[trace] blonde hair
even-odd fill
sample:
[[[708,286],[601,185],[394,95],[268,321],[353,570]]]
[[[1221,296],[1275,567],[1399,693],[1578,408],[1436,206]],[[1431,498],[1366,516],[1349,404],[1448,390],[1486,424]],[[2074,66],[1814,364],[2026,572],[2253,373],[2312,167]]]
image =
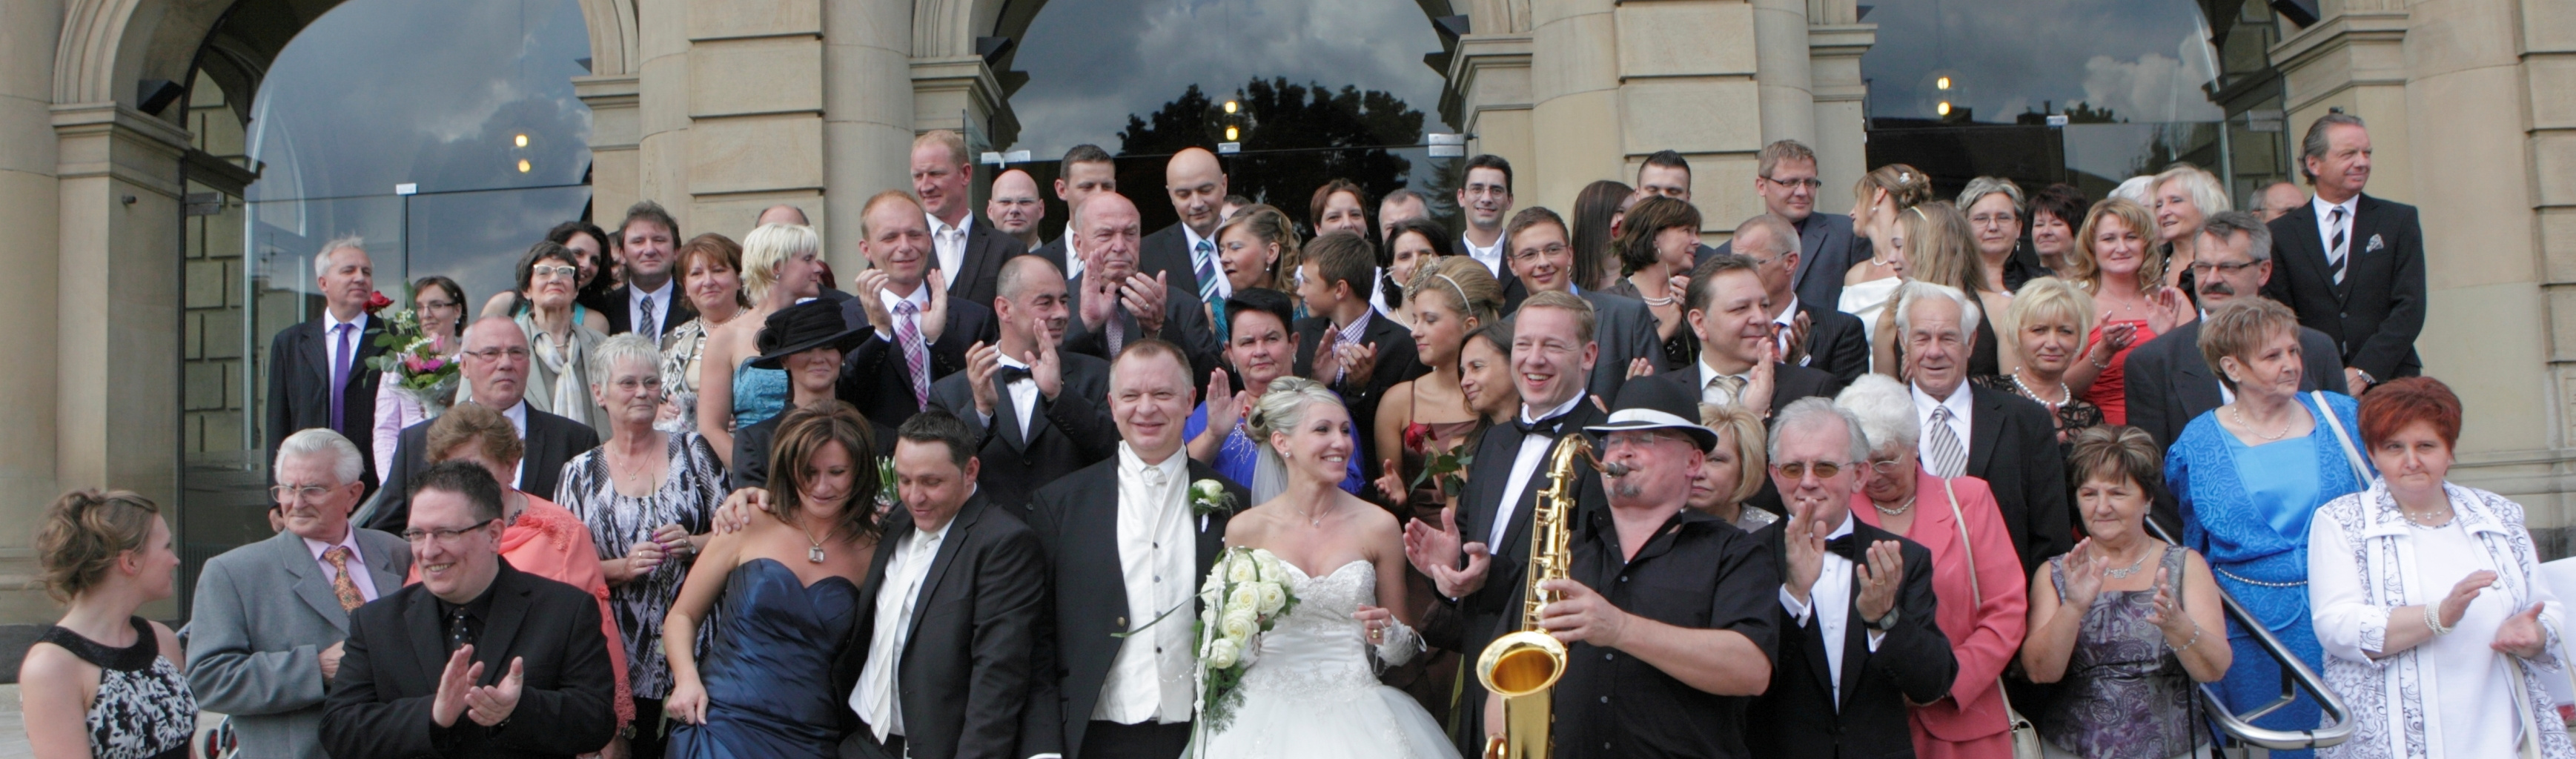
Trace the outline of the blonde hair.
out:
[[[1901,217],[1915,219],[1907,227],[1904,245],[1908,274],[1912,279],[1972,291],[1982,290],[1985,282],[1982,259],[1975,246],[1975,237],[1965,217],[1956,206],[1946,201],[1932,201],[1915,207]]]
[[[1720,432],[1722,438],[1730,436],[1738,460],[1738,478],[1731,491],[1724,496],[1727,503],[1740,505],[1757,493],[1767,478],[1767,432],[1759,416],[1751,410],[1731,404],[1699,404],[1700,420],[1703,425]],[[1730,441],[1721,439],[1722,444]]]
[[[1480,263],[1466,257],[1444,256],[1424,262],[1404,289],[1404,302],[1418,304],[1420,296],[1426,293],[1442,293],[1451,301],[1453,309],[1464,315],[1477,319],[1479,325],[1496,323],[1503,300],[1500,286],[1490,272]]]
[[[153,502],[131,491],[84,489],[65,493],[49,507],[35,542],[45,592],[57,601],[67,603],[102,582],[114,564],[127,552],[144,549],[160,512]]]
[[[2039,277],[2026,282],[2014,297],[1998,321],[1999,337],[2008,340],[2016,340],[2024,325],[2033,319],[2046,320],[2064,319],[2073,322],[2077,335],[2089,335],[2097,308],[2091,297],[2068,281],[2054,277]]]
[[[2124,199],[2112,198],[2092,205],[2079,229],[2075,246],[2067,257],[2067,269],[2059,274],[2090,294],[2099,294],[2101,272],[2095,250],[2095,236],[2101,221],[2106,217],[2117,217],[2141,236],[2143,262],[2136,275],[2142,292],[2161,285],[2164,266],[2163,256],[2156,251],[2153,237],[2156,228],[2151,213],[2144,205]]]
[[[772,223],[759,226],[744,238],[740,276],[744,295],[755,303],[761,300],[778,280],[778,272],[785,262],[801,254],[818,254],[820,246],[819,237],[810,226]]]
[[[1934,193],[1929,178],[1920,170],[1906,164],[1887,164],[1867,173],[1855,183],[1853,195],[1866,203],[1874,191],[1885,190],[1898,211],[1911,208],[1932,200]]]
[[[951,164],[966,165],[975,159],[970,155],[965,141],[958,132],[946,129],[935,129],[917,136],[912,145],[914,149],[933,144],[940,145],[949,152]]]
[[[1271,287],[1281,281],[1281,271],[1293,272],[1300,262],[1298,238],[1292,221],[1278,208],[1265,204],[1256,204],[1242,207],[1222,222],[1211,239],[1221,241],[1229,231],[1241,226],[1262,242],[1277,246],[1279,251],[1270,268],[1263,273],[1263,287]]]
[[[2178,164],[2155,175],[2150,191],[2151,200],[2161,195],[2160,189],[2169,182],[2180,180],[2195,205],[2204,217],[2233,210],[2230,199],[2216,176],[2207,171],[2188,164]]]
[[[1248,430],[1260,445],[1267,447],[1273,434],[1290,433],[1301,424],[1309,408],[1314,404],[1328,403],[1341,408],[1342,399],[1320,383],[1310,379],[1291,375],[1272,380],[1257,402],[1255,409],[1248,421]]]

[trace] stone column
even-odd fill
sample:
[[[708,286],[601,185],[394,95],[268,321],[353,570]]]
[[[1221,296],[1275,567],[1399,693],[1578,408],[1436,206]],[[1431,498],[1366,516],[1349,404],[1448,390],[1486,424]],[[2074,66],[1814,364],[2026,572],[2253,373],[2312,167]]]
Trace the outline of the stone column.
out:
[[[845,222],[826,229],[825,245],[835,269],[846,276],[867,266],[859,251],[861,210],[867,198],[884,189],[910,189],[909,166],[910,145],[917,125],[913,76],[913,3],[900,0],[822,0],[826,25],[824,62],[830,72],[823,94],[824,142],[819,166],[825,174],[827,215]]]
[[[576,76],[573,81],[576,94],[593,112],[592,131],[589,143],[592,154],[593,220],[604,227],[622,221],[622,210],[644,197],[642,193],[639,143],[641,138],[639,75]],[[686,236],[706,230],[683,228]]]
[[[0,527],[0,545],[27,547],[42,509],[57,493],[56,416],[58,313],[57,267],[61,261],[57,138],[48,107],[54,96],[54,63],[63,10],[58,0],[12,1],[0,26],[0,229],[9,229],[17,239],[0,251],[0,301],[12,304],[12,329],[0,330],[0,355],[14,358],[0,364],[0,411],[0,427],[13,433],[0,438],[0,504],[5,504],[6,527]],[[0,574],[30,575],[34,568],[22,560],[0,568]],[[0,613],[5,622],[51,621],[52,617]],[[45,604],[41,593],[28,592],[31,604]]]
[[[1786,138],[1813,146],[1816,128],[1806,1],[1802,0],[1754,0],[1751,6],[1761,110],[1761,141],[1766,144]]]
[[[1598,179],[1620,177],[1625,166],[1622,130],[1638,126],[1624,116],[1619,89],[1619,39],[1614,0],[1532,0],[1530,4],[1532,60],[1530,79],[1532,99],[1531,130],[1536,159],[1526,166],[1516,163],[1515,207],[1547,206],[1563,214],[1570,213],[1575,196],[1585,184]]]
[[[1859,22],[1853,0],[1809,0],[1807,34],[1815,129],[1814,141],[1807,144],[1818,154],[1818,175],[1823,184],[1816,193],[1816,209],[1840,213],[1852,204],[1850,186],[1869,168],[1866,164],[1866,85],[1861,73],[1861,56],[1874,44],[1876,24]]]
[[[1565,210],[1571,210],[1570,193],[1593,181],[1610,177],[1633,185],[1644,156],[1665,149],[1681,152],[1693,167],[1693,201],[1703,214],[1703,231],[1725,230],[1765,208],[1753,189],[1756,157],[1774,115],[1770,98],[1754,80],[1758,67],[1756,7],[1740,0],[1630,0],[1616,6],[1616,148],[1621,158],[1610,173],[1596,170],[1570,177]]]
[[[2540,313],[2516,314],[2528,324],[2544,313],[2549,322],[2548,383],[2555,385],[2546,409],[2553,409],[2559,427],[2543,439],[2557,452],[2576,445],[2576,354],[2576,0],[2523,0],[2520,4],[2521,83],[2497,102],[2510,103],[2516,94],[2529,104],[2530,134],[2518,143],[2526,146],[2525,164],[2510,167],[2470,186],[2492,183],[2516,184],[2519,177],[2529,177],[2533,189],[2528,198],[2533,205],[2544,302]],[[2565,493],[2575,489],[2566,455],[2555,455],[2543,466],[2530,467],[2550,492],[2557,493],[2551,513],[2544,513],[2542,499],[2526,496],[2521,502],[2533,509],[2535,522],[2564,526],[2576,521]],[[2499,236],[2515,234],[2518,228],[2498,229]]]
[[[824,187],[823,156],[824,60],[822,0],[769,0],[753,3],[724,0],[688,0],[685,101],[687,110],[685,183],[698,228],[747,232],[760,209],[778,202],[801,202],[809,207]]]
[[[1441,108],[1442,116],[1472,138],[1467,146],[1468,155],[1490,154],[1502,157],[1514,167],[1513,190],[1516,196],[1537,186],[1528,179],[1538,163],[1533,143],[1531,86],[1532,44],[1528,34],[1499,33],[1462,35],[1451,60]],[[1508,16],[1498,12],[1491,16],[1498,26],[1507,26]],[[1488,16],[1478,16],[1471,24],[1487,23]]]

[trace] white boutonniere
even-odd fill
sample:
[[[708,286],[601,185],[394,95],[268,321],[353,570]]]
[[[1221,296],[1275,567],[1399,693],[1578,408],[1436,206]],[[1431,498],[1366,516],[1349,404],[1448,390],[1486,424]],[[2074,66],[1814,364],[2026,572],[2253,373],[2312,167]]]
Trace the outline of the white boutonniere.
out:
[[[2382,239],[2379,234],[2374,234],[2367,240],[2364,253],[2368,253],[2377,251],[2385,247]]]
[[[1199,518],[1201,533],[1207,529],[1210,515],[1220,513],[1231,514],[1235,508],[1234,497],[1225,488],[1220,480],[1208,478],[1193,481],[1188,488],[1191,512]]]

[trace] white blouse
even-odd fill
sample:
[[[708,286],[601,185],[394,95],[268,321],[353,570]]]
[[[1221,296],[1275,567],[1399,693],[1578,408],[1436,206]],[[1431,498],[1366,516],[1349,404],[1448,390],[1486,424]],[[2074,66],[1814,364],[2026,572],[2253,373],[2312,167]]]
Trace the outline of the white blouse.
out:
[[[2308,576],[2313,629],[2326,655],[2324,676],[2329,687],[2346,701],[2357,727],[2349,741],[2317,751],[2320,757],[2514,757],[2522,726],[2539,724],[2543,756],[2576,758],[2545,682],[2568,676],[2559,663],[2567,651],[2559,634],[2565,610],[2539,573],[2536,553],[2518,504],[2488,491],[2446,483],[2455,518],[2442,528],[2426,529],[2403,518],[2382,479],[2364,491],[2335,499],[2321,508],[2311,523]],[[2497,571],[2497,580],[2474,601],[2452,633],[2390,656],[2373,659],[2368,652],[2384,649],[2391,612],[2400,607],[2438,603],[2462,577],[2479,570]],[[2550,640],[2546,661],[2521,660],[2488,647],[2503,622],[2535,604],[2543,606],[2540,620]],[[2507,666],[2519,666],[2524,674],[2528,716],[2519,716]]]

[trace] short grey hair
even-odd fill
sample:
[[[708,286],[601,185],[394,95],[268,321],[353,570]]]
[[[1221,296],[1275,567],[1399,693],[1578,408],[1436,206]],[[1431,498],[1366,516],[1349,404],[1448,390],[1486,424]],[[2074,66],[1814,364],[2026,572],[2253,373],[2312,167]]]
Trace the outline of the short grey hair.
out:
[[[661,370],[662,356],[654,342],[649,338],[635,332],[627,332],[610,337],[593,348],[588,357],[588,374],[594,389],[609,383],[619,364],[626,361],[639,361],[658,374]]]
[[[1971,336],[1975,334],[1981,314],[1977,301],[1958,288],[1917,280],[1903,284],[1896,295],[1898,299],[1894,318],[1901,337],[1911,334],[1910,318],[1913,306],[1918,300],[1928,297],[1941,297],[1956,303],[1961,309],[1961,329],[1963,336]]]
[[[2124,199],[2144,205],[2151,206],[2155,180],[2154,175],[2141,175],[2131,177],[2123,181],[2109,193],[2108,198]]]
[[[2367,129],[2365,122],[2360,117],[2345,113],[2339,107],[2314,121],[2301,142],[2301,160],[2299,164],[2300,173],[2312,186],[2317,178],[2305,168],[2304,158],[2323,158],[2330,148],[2328,135],[2332,126],[2345,125]]]
[[[1920,428],[1911,391],[1905,384],[1885,375],[1865,372],[1836,396],[1833,404],[1858,419],[1874,450],[1900,444],[1910,450],[1919,438]]]
[[[330,256],[339,249],[355,249],[366,253],[364,239],[362,235],[352,233],[333,238],[325,242],[313,258],[313,273],[318,276],[328,269]]]
[[[1801,431],[1820,426],[1829,421],[1840,421],[1849,438],[1848,458],[1845,464],[1866,461],[1870,450],[1869,439],[1860,420],[1850,411],[1836,406],[1833,402],[1821,397],[1808,397],[1794,401],[1780,412],[1773,423],[1766,453],[1771,462],[1778,464],[1785,437],[1793,431]]]
[[[1802,239],[1795,225],[1784,218],[1770,213],[1762,213],[1747,219],[1737,226],[1731,239],[1739,240],[1745,231],[1757,227],[1769,230],[1776,239],[1775,244],[1776,250],[1767,252],[1773,257],[1799,251],[1802,246]],[[1740,253],[1746,252],[1739,246],[1730,246],[1730,250]]]
[[[2224,240],[2241,233],[2250,236],[2249,251],[2252,259],[2259,262],[2271,260],[2272,235],[2267,225],[2255,214],[2245,211],[2227,211],[2208,215],[2200,233]]]
[[[2023,215],[2027,206],[2025,195],[2019,186],[2006,178],[1988,176],[1979,176],[1967,183],[1956,199],[1956,205],[1964,212],[1987,194],[2003,193],[2011,200],[2017,216]]]
[[[276,458],[272,463],[272,479],[282,479],[282,462],[291,457],[330,456],[335,486],[359,481],[365,474],[365,456],[352,442],[339,433],[328,428],[309,428],[294,433],[281,442]]]

